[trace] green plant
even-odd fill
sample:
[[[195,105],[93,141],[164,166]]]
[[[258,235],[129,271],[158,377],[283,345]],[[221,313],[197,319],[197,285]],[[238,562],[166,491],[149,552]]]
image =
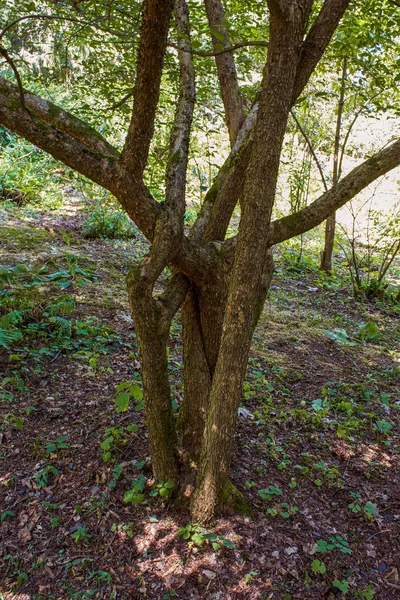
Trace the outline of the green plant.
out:
[[[68,438],[69,437],[65,435],[59,437],[54,441],[50,441],[45,444],[45,451],[47,455],[48,456],[49,456],[56,453],[61,450],[68,449],[69,445],[65,442]]]
[[[392,430],[393,429],[393,425],[388,421],[384,420],[377,420],[375,425],[375,429],[383,436],[385,436],[389,434]]]
[[[104,582],[108,584],[106,585],[111,585],[112,581],[112,577],[111,574],[106,571],[100,570],[96,570],[98,571],[92,571],[89,575],[89,579],[94,579],[99,583]]]
[[[36,484],[39,488],[46,487],[49,483],[51,477],[57,477],[59,474],[59,470],[52,465],[47,465],[38,472],[33,479]]]
[[[118,533],[123,534],[130,538],[134,538],[133,523],[113,523],[111,527],[111,531],[115,533],[116,532],[120,532]]]
[[[341,580],[335,579],[332,583],[332,585],[333,587],[338,589],[339,590],[343,593],[347,593],[349,590],[349,585],[346,580]]]
[[[10,425],[14,425],[19,431],[23,431],[23,425],[24,421],[22,417],[18,417],[12,414],[8,413],[4,415],[2,419],[4,426]]]
[[[131,424],[125,427],[113,427],[107,428],[104,432],[105,438],[100,443],[100,447],[102,451],[101,455],[104,462],[109,462],[113,457],[113,455],[121,451],[128,442],[132,435],[137,432],[138,428],[137,424]]]
[[[179,529],[177,533],[180,536],[191,545],[199,547],[210,543],[214,551],[217,551],[224,547],[232,549],[236,548],[235,544],[224,536],[220,536],[214,533],[207,533],[206,529],[197,524],[187,524],[187,525]]]
[[[113,207],[107,207],[104,200],[99,200],[89,214],[84,223],[83,235],[88,238],[118,239],[119,238],[126,239],[136,237],[137,231],[133,223],[127,216],[125,212],[119,208]]]
[[[258,493],[261,497],[262,499],[267,501],[271,501],[274,495],[282,495],[282,490],[272,485],[271,484],[268,488],[259,490]]]
[[[6,520],[7,518],[11,518],[15,517],[15,512],[11,510],[6,510],[2,512],[0,518],[0,522],[2,522]]]
[[[323,553],[336,549],[345,554],[348,554],[352,552],[347,541],[343,537],[338,535],[339,536],[334,536],[329,538],[329,542],[323,539],[318,539],[317,543],[316,552]]]
[[[326,566],[324,562],[317,559],[315,559],[312,563],[311,568],[313,573],[325,574],[326,572]]]
[[[257,577],[260,573],[259,571],[251,571],[245,575],[245,584],[248,585],[253,579]]]
[[[132,399],[136,401],[136,410],[143,410],[143,393],[139,386],[133,381],[126,381],[117,385],[116,388],[115,404],[117,412],[126,412],[129,406],[130,400]]]
[[[131,483],[131,489],[125,492],[123,499],[125,503],[129,503],[135,505],[140,503],[145,500],[144,490],[147,483],[147,479],[144,474],[140,474],[138,478],[133,479]]]
[[[290,505],[284,502],[269,508],[266,509],[267,514],[273,517],[278,515],[285,519],[288,519],[293,516],[299,511],[297,506]]]
[[[28,574],[21,569],[21,560],[19,557],[9,554],[4,555],[4,560],[8,563],[12,573],[12,577],[16,578],[15,582],[13,586],[13,590],[16,591],[20,589],[24,583],[28,583]]]
[[[159,495],[164,498],[166,498],[170,497],[172,493],[175,486],[174,482],[172,481],[168,481],[164,482],[160,482],[156,484],[156,488],[154,489],[150,492],[150,496],[155,496]]]
[[[373,600],[374,596],[375,596],[375,592],[371,584],[368,587],[364,589],[359,592],[357,592],[357,596],[358,596],[365,599],[366,600]]]
[[[71,536],[75,543],[79,543],[80,541],[84,541],[89,540],[91,536],[87,530],[86,526],[79,525],[75,531],[71,534]]]
[[[370,502],[366,502],[363,508],[364,512],[365,515],[368,520],[372,520],[377,514],[377,510],[375,506]]]

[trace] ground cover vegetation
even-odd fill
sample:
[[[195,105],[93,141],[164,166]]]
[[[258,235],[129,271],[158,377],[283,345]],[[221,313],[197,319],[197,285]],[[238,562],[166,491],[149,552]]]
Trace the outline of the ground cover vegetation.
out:
[[[89,2],[5,3],[0,45],[4,64],[0,75],[1,197],[0,339],[1,391],[1,584],[4,597],[60,598],[200,597],[209,598],[395,598],[398,593],[399,421],[399,225],[396,200],[398,186],[390,171],[400,164],[398,133],[398,59],[393,32],[400,18],[396,3],[270,0],[266,3],[157,1],[100,4]],[[358,143],[353,133],[374,118],[385,124],[382,138]],[[379,208],[379,188],[390,186],[391,207]],[[335,212],[347,203],[349,218],[338,227]],[[326,230],[313,229],[328,219]]]

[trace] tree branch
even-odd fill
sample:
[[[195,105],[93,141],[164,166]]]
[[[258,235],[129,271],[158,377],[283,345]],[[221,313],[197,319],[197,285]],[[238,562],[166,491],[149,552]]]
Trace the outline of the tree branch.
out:
[[[200,216],[203,230],[208,229],[210,235],[215,233],[217,239],[223,239],[232,213],[243,191],[244,175],[247,164],[245,157],[250,155],[252,142],[252,134],[246,126],[246,135],[240,135],[241,145],[237,143],[234,149],[238,154],[234,161],[231,154],[220,171],[210,191],[209,201],[205,200],[206,205]],[[322,8],[303,43],[300,61],[297,70],[292,99],[293,106],[325,51],[334,32],[350,1],[351,0],[326,0]],[[280,0],[269,0],[270,12],[277,11],[281,14],[281,8]],[[257,114],[257,103],[251,119],[251,126],[255,122]],[[244,157],[241,161],[239,156],[243,151]],[[228,170],[234,170],[237,172],[228,174]],[[223,178],[224,182],[218,182],[219,178]],[[225,198],[218,199],[219,194]],[[228,192],[225,196],[224,189]],[[205,223],[208,218],[209,224]]]
[[[113,157],[101,155],[71,136],[55,128],[38,117],[34,113],[30,113],[22,108],[19,101],[18,89],[14,86],[17,91],[18,100],[8,96],[3,95],[3,90],[0,86],[0,122],[13,131],[52,155],[56,159],[61,161],[110,191],[116,190],[114,184],[117,172],[117,162]],[[27,107],[29,101],[27,98]]]
[[[179,249],[183,236],[183,231],[185,208],[186,178],[190,136],[195,100],[195,74],[190,53],[182,51],[190,47],[190,38],[189,17],[186,0],[174,0],[176,24],[180,41],[179,59],[180,65],[180,91],[170,138],[170,145],[166,173],[166,188],[165,201],[157,216],[152,246],[148,254],[141,264],[140,273],[146,285],[153,287],[157,279],[163,270],[170,262]]]
[[[147,163],[150,144],[153,136],[155,116],[159,99],[163,61],[167,44],[167,38],[173,6],[173,0],[145,0],[143,10],[142,27],[138,55],[136,80],[134,90],[134,105],[130,124],[124,147],[122,160],[124,169],[134,174],[137,178],[141,178]]]
[[[320,162],[317,156],[312,143],[310,139],[302,126],[293,110],[291,110],[291,114],[299,130],[303,136],[312,155],[321,177],[321,181],[322,181],[325,191],[328,191],[328,188],[323,170]]]
[[[0,53],[5,59],[11,67],[14,73],[17,83],[19,92],[21,108],[26,109],[25,103],[24,92],[20,75],[15,63],[9,55],[6,49],[0,46]]]
[[[26,91],[24,93],[27,110],[21,108],[19,92],[17,86],[0,77],[0,123],[72,168],[113,193],[131,218],[137,225],[149,240],[153,239],[157,219],[161,208],[144,185],[143,180],[125,172],[121,174],[118,151],[112,146],[94,129],[70,113],[45,100]],[[184,236],[177,248],[177,254],[174,260],[175,266],[191,277],[203,279],[213,267],[216,255],[212,248],[197,248]]]
[[[272,222],[268,234],[268,245],[272,246],[303,233],[315,227],[321,223],[331,214],[345,204],[376,179],[396,167],[400,165],[400,139],[365,161],[353,170],[326,193],[302,210]]]
[[[183,233],[183,223],[185,208],[185,201],[186,179],[189,150],[189,143],[193,117],[196,93],[195,84],[195,72],[190,52],[191,47],[189,17],[186,0],[175,0],[175,13],[176,25],[179,37],[180,91],[170,139],[170,144],[166,175],[166,207],[174,219],[178,219]]]
[[[330,41],[335,30],[349,5],[351,0],[326,0],[323,5],[310,30],[303,44],[300,62],[298,68],[292,98],[292,105],[294,104],[304,88],[326,49]]]
[[[118,160],[120,156],[118,150],[114,147],[93,128],[83,121],[66,111],[52,103],[31,93],[23,89],[24,101],[24,107],[28,109],[40,119],[68,135],[82,144],[95,153]],[[23,108],[20,99],[20,92],[19,88],[4,78],[0,76],[0,95],[8,99],[8,100],[15,110]]]
[[[131,34],[121,34],[121,32],[109,29],[104,29],[96,24],[100,22],[106,18],[102,17],[94,21],[86,21],[79,19],[69,17],[65,16],[54,15],[38,14],[31,14],[27,15],[24,15],[7,24],[0,32],[0,41],[8,31],[16,25],[21,22],[25,20],[53,20],[64,21],[79,24],[85,26],[93,27],[98,29],[103,32],[113,35],[117,36],[126,37]]]
[[[232,46],[225,25],[225,16],[223,6],[221,0],[205,0],[205,5],[209,24],[211,31],[216,63],[222,98],[224,106],[231,146],[233,146],[244,119],[244,115],[241,95],[237,77],[235,62],[232,50]],[[223,47],[224,53],[217,52],[222,43]],[[219,38],[223,36],[223,41]]]
[[[206,58],[207,57],[215,57],[224,54],[232,52],[242,48],[249,47],[268,47],[268,42],[263,40],[251,40],[237,43],[222,49],[214,51],[198,51],[191,49],[190,52],[192,55]],[[176,48],[178,48],[178,45],[171,42],[169,42],[169,46]]]

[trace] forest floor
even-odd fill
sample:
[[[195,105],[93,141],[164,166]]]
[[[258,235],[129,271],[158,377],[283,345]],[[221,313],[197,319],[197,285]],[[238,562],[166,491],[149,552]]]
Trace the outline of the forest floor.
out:
[[[384,302],[355,303],[345,278],[324,276],[307,261],[298,264],[280,255],[271,291],[253,341],[241,407],[231,477],[253,507],[250,515],[222,514],[208,532],[192,524],[187,511],[169,506],[151,480],[146,431],[138,387],[141,381],[134,328],[129,315],[124,278],[134,258],[142,253],[145,243],[139,235],[129,240],[87,240],[81,235],[84,216],[73,198],[66,215],[8,208],[0,209],[0,318],[12,311],[7,347],[0,348],[0,598],[24,600],[170,598],[308,600],[331,598],[396,600],[400,593],[400,308]],[[171,327],[170,366],[175,406],[179,406],[182,390],[179,315]],[[126,412],[116,412],[117,385],[134,381],[132,402]],[[123,500],[128,490],[136,505]]]

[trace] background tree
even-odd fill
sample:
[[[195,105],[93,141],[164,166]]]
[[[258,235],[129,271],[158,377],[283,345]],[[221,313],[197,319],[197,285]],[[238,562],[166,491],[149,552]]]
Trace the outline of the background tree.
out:
[[[206,2],[220,86],[232,150],[205,196],[201,211],[190,231],[185,228],[186,183],[192,125],[195,109],[195,68],[204,51],[195,49],[191,40],[189,11],[185,0],[144,0],[142,7],[140,31],[138,35],[136,3],[126,9],[89,2],[51,6],[56,13],[45,12],[33,18],[18,8],[19,16],[2,29],[3,55],[18,83],[0,77],[0,123],[112,193],[152,244],[149,253],[131,269],[127,279],[129,298],[140,349],[146,416],[154,476],[159,481],[172,480],[182,493],[189,493],[196,476],[192,505],[193,519],[207,523],[231,493],[229,470],[238,406],[252,335],[269,287],[273,269],[271,247],[316,226],[382,174],[400,164],[400,141],[394,142],[351,171],[310,205],[291,215],[272,221],[283,141],[290,112],[319,63],[336,28],[348,8],[350,0],[326,0],[321,7],[312,0],[269,0],[266,6],[257,3],[257,9],[268,17],[268,51],[259,89],[245,118],[232,52],[235,45],[218,2]],[[135,61],[133,107],[122,146],[99,133],[108,117],[97,117],[94,126],[53,103],[23,89],[12,53],[12,32],[23,22],[33,22],[66,21],[80,27],[91,27],[100,36],[116,36],[110,55],[120,68],[114,46],[121,38],[130,44],[130,58]],[[175,110],[170,129],[162,198],[159,203],[146,184],[153,139],[157,138],[157,118],[169,59],[179,64],[179,78],[171,77],[170,87],[175,91]],[[181,407],[178,431],[172,411],[166,345],[172,317],[182,305],[185,397]],[[225,240],[232,213],[239,202],[242,210],[238,235]],[[89,39],[85,36],[79,61],[82,76],[93,60],[85,51]],[[165,267],[170,269],[170,279],[162,293],[156,294],[156,284]],[[231,3],[229,13],[240,17],[245,9],[241,3]],[[197,17],[204,8],[194,4],[193,12]],[[169,36],[173,50],[168,53]],[[99,101],[95,94],[90,101]]]

